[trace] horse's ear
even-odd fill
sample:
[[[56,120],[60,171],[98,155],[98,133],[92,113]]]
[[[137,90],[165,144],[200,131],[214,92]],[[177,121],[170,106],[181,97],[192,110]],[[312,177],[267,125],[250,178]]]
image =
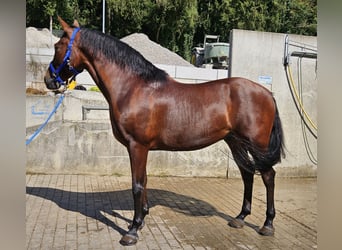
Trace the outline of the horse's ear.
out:
[[[80,26],[77,20],[75,18],[73,25],[75,27],[79,28]]]
[[[61,25],[63,30],[70,36],[71,36],[72,32],[72,28],[59,16],[58,15],[58,20],[60,24]]]
[[[65,31],[69,28],[71,27],[59,16],[58,15],[58,20],[60,24],[61,25],[63,30]]]

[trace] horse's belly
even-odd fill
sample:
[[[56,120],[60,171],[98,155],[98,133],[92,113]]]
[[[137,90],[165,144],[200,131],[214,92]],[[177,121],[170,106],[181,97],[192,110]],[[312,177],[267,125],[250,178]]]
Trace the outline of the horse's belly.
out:
[[[167,130],[162,133],[161,137],[156,149],[172,150],[176,151],[189,150],[193,150],[200,149],[215,143],[223,138],[229,133],[229,129],[224,129],[217,131],[203,130],[192,128],[185,128],[181,130],[173,129],[175,130]]]

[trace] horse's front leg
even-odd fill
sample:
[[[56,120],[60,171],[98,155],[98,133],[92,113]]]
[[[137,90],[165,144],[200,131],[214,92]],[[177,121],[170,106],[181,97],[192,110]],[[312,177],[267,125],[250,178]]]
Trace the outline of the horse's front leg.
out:
[[[148,152],[148,148],[147,148],[135,142],[130,144],[128,150],[130,158],[132,179],[132,190],[134,201],[134,216],[132,224],[129,226],[129,230],[127,234],[123,236],[120,242],[123,245],[134,245],[138,240],[138,235],[137,231],[143,227],[144,223],[144,218],[148,212],[148,208],[146,186],[147,182],[146,169],[146,165]]]

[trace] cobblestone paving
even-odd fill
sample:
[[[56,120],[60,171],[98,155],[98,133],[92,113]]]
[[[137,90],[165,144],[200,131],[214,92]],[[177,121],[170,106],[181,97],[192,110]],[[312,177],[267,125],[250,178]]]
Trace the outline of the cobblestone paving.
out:
[[[263,223],[265,216],[265,190],[260,177],[256,176],[253,197],[252,214],[246,218],[246,226],[241,229],[235,229],[228,226],[228,221],[239,213],[242,200],[242,181],[238,179],[200,178],[148,177],[148,194],[150,206],[150,213],[145,219],[146,225],[139,233],[139,240],[136,246],[125,247],[118,244],[122,234],[126,232],[133,215],[133,201],[131,191],[131,177],[71,175],[26,175],[26,249],[169,249],[302,249],[317,249],[317,179],[276,179],[276,201],[275,235],[270,237],[260,236],[256,231]]]

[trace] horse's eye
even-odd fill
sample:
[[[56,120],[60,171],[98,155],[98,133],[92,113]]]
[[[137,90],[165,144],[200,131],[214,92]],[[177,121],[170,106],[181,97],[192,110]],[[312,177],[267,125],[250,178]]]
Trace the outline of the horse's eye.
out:
[[[55,50],[56,52],[60,50],[60,46],[56,45],[55,46]]]

